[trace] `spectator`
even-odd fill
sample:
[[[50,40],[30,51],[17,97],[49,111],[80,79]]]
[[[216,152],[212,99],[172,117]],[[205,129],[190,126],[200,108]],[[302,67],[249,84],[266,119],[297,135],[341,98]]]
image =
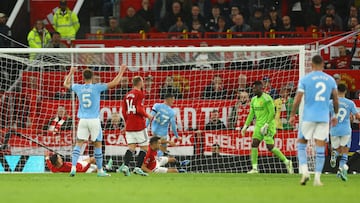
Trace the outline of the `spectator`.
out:
[[[191,68],[194,70],[209,69],[218,69],[220,66],[221,65],[213,62],[220,61],[220,60],[219,56],[216,55],[216,53],[212,53],[203,52],[199,53],[196,53],[193,58],[195,62],[195,67]],[[206,47],[209,45],[205,42],[201,42],[200,45],[200,47]]]
[[[230,117],[229,115],[228,124],[229,129],[231,129],[240,130],[245,124],[246,119],[250,109],[250,100],[249,95],[248,93],[244,91],[241,91],[236,93],[237,96],[237,100],[234,106],[232,107]]]
[[[124,33],[139,33],[140,30],[145,30],[143,31],[148,32],[150,27],[149,26],[147,23],[141,16],[137,15],[136,14],[135,10],[133,7],[129,7],[127,10],[127,16],[123,19],[122,26],[121,26]]]
[[[326,63],[326,68],[331,69],[352,69],[352,59],[356,51],[357,41],[357,36],[355,36],[354,38],[353,36],[354,43],[353,41],[353,46],[351,50],[352,51],[348,51],[344,45],[340,45],[338,48],[338,52],[339,54],[338,56],[331,59],[327,65]]]
[[[296,27],[301,27],[305,28],[307,25],[307,23],[305,19],[304,21],[306,14],[306,10],[308,7],[307,1],[299,0],[291,0],[288,2],[289,8],[289,15],[292,21],[292,24]]]
[[[68,40],[75,40],[76,36],[77,33],[80,27],[80,24],[77,15],[73,12],[67,7],[67,1],[65,0],[61,0],[60,3],[60,8],[58,8],[55,12],[53,19],[53,23],[52,23],[55,30],[56,31],[60,33],[63,39]]]
[[[271,29],[278,30],[279,26],[280,28],[281,22],[281,18],[278,13],[277,9],[273,6],[270,8],[269,15],[271,23]]]
[[[306,26],[309,27],[316,27],[319,25],[321,17],[326,14],[326,9],[324,5],[323,7],[322,0],[312,0],[312,4],[305,10],[307,11],[305,15]]]
[[[282,32],[292,32],[294,33],[290,33],[284,34],[286,33],[280,34],[280,37],[284,38],[293,37],[295,36],[296,28],[292,25],[291,20],[289,16],[286,15],[282,17],[282,24],[279,28],[279,31]]]
[[[217,0],[215,4],[219,7],[221,15],[224,16],[228,17],[230,14],[231,8],[229,2],[225,0]]]
[[[293,129],[293,127],[289,122],[290,115],[292,108],[294,100],[295,99],[291,97],[291,87],[285,86],[281,88],[279,98],[278,98],[274,100],[275,110],[275,118],[276,128],[278,129],[285,130],[289,130]]]
[[[106,28],[104,33],[107,34],[119,34],[123,33],[123,32],[119,26],[118,21],[116,18],[117,17],[109,17],[109,27]],[[115,36],[117,35],[111,36],[105,35],[104,39],[118,39],[121,37],[119,36]]]
[[[159,31],[163,32],[167,32],[171,26],[173,26],[178,21],[179,17],[184,22],[186,22],[186,18],[184,12],[183,14],[182,8],[180,2],[176,1],[175,0],[172,4],[172,9],[161,19],[160,24],[158,28]]]
[[[169,29],[164,30],[160,30],[162,29],[161,20],[166,16],[167,12],[171,10],[172,8],[172,1],[168,0],[156,0],[154,4],[154,12],[155,22],[155,26],[159,32],[160,31],[166,32]]]
[[[213,80],[210,85],[206,87],[203,93],[203,99],[226,99],[227,91],[224,87],[223,83],[223,79],[219,75],[215,75],[213,78]]]
[[[192,23],[191,30],[190,28],[190,33],[191,33],[189,37],[192,38],[203,38],[204,36],[205,30],[203,26],[202,25],[199,20],[193,20]]]
[[[349,13],[346,17],[343,24],[343,28],[347,28],[344,30],[351,30],[353,26],[352,24],[351,26],[351,18],[355,17],[358,23],[360,19],[358,8],[354,5],[351,5],[349,9]]]
[[[244,19],[242,15],[240,14],[239,14],[234,17],[234,19],[235,25],[230,28],[231,32],[250,32],[252,31],[251,27],[247,24],[244,23]],[[241,33],[236,33],[238,34],[233,34],[233,37],[241,37],[244,35]]]
[[[10,28],[6,25],[6,15],[4,13],[0,13],[0,48],[7,48],[11,47],[11,42],[8,38],[12,37],[11,36],[11,32]]]
[[[333,24],[339,29],[336,31],[340,31],[343,30],[343,23],[341,17],[336,13],[335,8],[332,4],[328,4],[326,8],[326,13],[325,15],[321,17],[319,25],[320,28],[322,26],[320,25],[325,25],[327,24],[326,21],[329,16],[332,16],[333,18]]]
[[[160,91],[160,99],[165,99],[165,95],[167,94],[171,94],[174,95],[175,99],[182,99],[183,96],[182,95],[179,88],[175,86],[174,81],[174,80],[173,76],[167,76],[165,80],[164,84],[161,88]]]
[[[206,30],[210,32],[216,32],[216,26],[218,22],[218,20],[220,17],[220,8],[216,5],[215,5],[212,7],[211,14],[207,19],[205,25]]]
[[[324,24],[320,24],[319,27],[319,31],[324,32],[329,32],[340,31],[340,28],[335,24],[334,20],[334,16],[330,15],[327,15],[325,18]]]
[[[203,27],[205,25],[205,21],[204,17],[200,14],[200,9],[198,5],[193,5],[191,11],[191,15],[187,23],[188,28],[189,27],[192,27],[193,22],[195,21],[199,22]]]
[[[218,38],[225,38],[228,36],[225,34],[229,29],[229,27],[227,23],[225,18],[221,16],[218,19],[218,21],[216,25],[216,29],[215,32],[219,32],[220,33],[216,35],[212,35],[213,37]]]
[[[67,116],[66,110],[64,106],[59,106],[57,110],[57,112],[54,117],[50,118],[50,119],[47,125],[43,126],[43,130],[47,130],[49,133],[54,134],[54,135],[59,133],[60,131],[71,130],[72,128],[72,120],[70,116],[68,114]]]
[[[277,99],[278,98],[278,94],[276,89],[272,87],[270,79],[268,76],[264,76],[262,80],[263,84],[263,92],[269,94],[273,99]]]
[[[124,121],[120,116],[119,113],[114,112],[114,113],[111,114],[111,119],[108,119],[105,124],[104,129],[105,130],[123,130],[125,126]]]
[[[211,0],[195,0],[194,3],[194,5],[198,5],[198,8],[199,6],[201,16],[205,17],[205,18],[211,15]]]
[[[46,46],[46,48],[67,48],[67,45],[62,42],[61,41],[61,37],[60,33],[55,31],[55,32],[52,33],[51,40]]]
[[[226,128],[225,124],[224,123],[224,122],[219,119],[219,113],[217,109],[214,109],[210,114],[210,120],[207,124],[206,123],[205,130],[225,130]]]
[[[239,93],[244,92],[248,93],[248,96],[249,94],[251,98],[252,96],[251,86],[248,84],[247,80],[247,76],[244,74],[240,74],[238,78],[238,82],[230,94],[230,99],[238,99],[239,95]]]
[[[212,156],[215,157],[219,157],[220,155],[220,145],[217,143],[216,143],[212,145]]]
[[[178,32],[183,33],[181,32],[186,31],[190,30],[188,28],[181,17],[178,17],[178,18],[175,24],[170,27],[168,31],[170,33],[177,33],[175,32],[180,33]],[[175,36],[177,37],[173,36],[170,38],[178,37],[176,38],[181,38],[182,35],[177,35]]]
[[[50,42],[51,38],[51,36],[47,29],[45,28],[44,24],[41,20],[37,20],[33,28],[29,33],[27,37],[28,43],[30,48],[44,48]]]
[[[347,31],[355,31],[359,30],[359,23],[358,18],[354,17],[351,17],[350,20],[350,25],[349,23]]]
[[[252,27],[254,31],[260,31],[262,29],[263,25],[263,10],[259,8],[255,10],[253,14],[250,18],[249,21],[249,25]]]
[[[229,26],[233,26],[235,24],[234,19],[235,16],[239,14],[241,14],[239,7],[235,6],[237,5],[232,5],[234,6],[231,6],[231,11],[228,17],[227,18]]]
[[[261,32],[263,37],[266,37],[266,35],[268,32],[275,31],[275,30],[272,26],[271,19],[268,17],[264,17],[263,19],[263,23],[262,27],[260,31]]]
[[[158,99],[157,89],[156,91],[153,87],[153,80],[154,80],[152,75],[149,75],[145,77],[144,82],[144,88],[146,101],[147,99],[151,99],[153,100]]]
[[[137,15],[141,17],[145,20],[149,27],[154,27],[155,25],[154,11],[151,9],[149,0],[142,0],[142,4],[141,2],[142,7],[137,13]]]
[[[110,98],[109,94],[109,90],[104,90],[106,91],[101,92],[100,97],[101,100],[109,100]],[[94,84],[101,83],[102,83],[101,78],[101,77],[98,73],[94,73],[93,77],[92,79]]]
[[[129,81],[128,77],[122,77],[120,81],[120,87],[117,87],[115,91],[115,95],[113,99],[114,100],[122,100],[123,98],[131,89],[129,82]]]

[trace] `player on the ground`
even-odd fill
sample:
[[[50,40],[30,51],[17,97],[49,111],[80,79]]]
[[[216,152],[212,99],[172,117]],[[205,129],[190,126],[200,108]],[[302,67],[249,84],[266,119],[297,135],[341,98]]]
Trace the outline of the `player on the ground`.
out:
[[[162,167],[168,163],[172,163],[176,162],[180,164],[180,166],[184,166],[190,163],[186,160],[181,162],[179,162],[173,157],[167,157],[165,156],[157,157],[157,153],[160,148],[161,142],[161,138],[156,136],[154,136],[150,138],[150,141],[148,149],[148,150],[144,159],[144,161],[141,167],[143,171],[147,172],[148,173],[182,173],[187,171],[183,169],[170,168]]]
[[[102,164],[103,160],[102,149],[102,134],[100,120],[99,116],[100,112],[100,94],[104,91],[116,87],[119,83],[124,72],[126,71],[127,67],[126,65],[121,65],[120,71],[117,75],[111,82],[107,83],[93,84],[93,72],[89,69],[83,69],[83,76],[84,84],[71,84],[71,79],[77,68],[72,67],[63,84],[65,88],[70,89],[76,93],[79,100],[79,107],[77,115],[79,119],[76,144],[73,150],[72,155],[72,166],[70,174],[71,177],[75,176],[76,172],[76,167],[78,159],[80,155],[80,151],[83,143],[89,139],[89,132],[90,134],[90,140],[94,142],[94,155],[96,162],[98,173],[96,174],[100,177],[106,176],[110,176],[102,170]]]
[[[170,93],[165,95],[164,102],[162,103],[155,103],[152,108],[151,115],[153,115],[153,120],[147,120],[146,124],[147,126],[151,123],[151,128],[152,136],[157,136],[161,138],[161,144],[158,156],[167,155],[167,146],[168,144],[172,146],[176,144],[169,140],[169,125],[171,125],[172,132],[173,132],[176,138],[179,138],[177,131],[176,124],[176,117],[175,119],[176,112],[170,107],[174,104],[175,98],[173,94]]]
[[[345,98],[347,90],[345,84],[339,84],[338,86],[339,108],[339,112],[337,116],[338,122],[336,126],[331,127],[330,131],[332,150],[330,162],[331,167],[335,168],[337,158],[338,156],[342,157],[340,159],[338,172],[337,174],[343,181],[347,181],[347,174],[348,166],[345,164],[348,160],[348,154],[351,144],[351,116],[354,116],[358,119],[360,119],[360,112],[356,109],[356,105],[352,100]],[[333,109],[333,103],[331,99],[330,104],[330,109]],[[333,110],[331,113],[333,114]]]
[[[301,185],[305,185],[310,177],[307,164],[306,153],[307,140],[314,138],[315,140],[315,149],[316,153],[315,164],[315,171],[314,186],[321,186],[323,185],[320,179],[321,173],[322,172],[325,160],[325,148],[326,142],[329,132],[329,111],[330,113],[329,104],[331,94],[333,98],[334,111],[337,115],[339,106],[338,99],[336,82],[334,80],[331,76],[323,72],[324,62],[320,55],[315,55],[312,59],[312,72],[305,76],[299,80],[298,88],[291,113],[289,122],[293,125],[295,124],[295,115],[298,109],[303,96],[304,96],[304,108],[300,126],[301,131],[304,137],[299,137],[297,146],[299,163],[299,167],[302,173]],[[336,124],[336,117],[331,118],[332,124]]]
[[[293,170],[292,161],[287,159],[279,149],[274,146],[274,137],[276,133],[275,118],[275,108],[273,100],[270,95],[263,92],[263,85],[261,81],[255,81],[253,84],[253,92],[255,96],[251,100],[250,107],[250,111],[247,118],[244,126],[241,131],[241,135],[244,136],[247,128],[253,120],[255,115],[256,120],[255,127],[254,131],[252,135],[252,140],[251,157],[252,169],[247,173],[258,173],[258,167],[257,169],[258,159],[258,147],[262,140],[266,142],[267,149],[277,156],[286,166],[288,173],[292,174]]]
[[[148,174],[142,171],[141,167],[148,147],[148,135],[146,127],[146,123],[145,119],[147,118],[151,120],[153,117],[152,115],[147,113],[143,105],[145,97],[143,91],[144,85],[143,78],[139,76],[135,76],[132,81],[133,89],[127,93],[124,97],[122,105],[122,113],[126,124],[125,127],[125,135],[128,146],[128,150],[126,152],[124,156],[124,160],[123,164],[119,168],[119,172],[123,172],[125,176],[130,176],[129,164],[133,157],[136,152],[136,148],[137,144],[140,148],[140,151],[137,158],[137,162],[136,166],[133,171],[135,173],[143,176],[147,176]]]

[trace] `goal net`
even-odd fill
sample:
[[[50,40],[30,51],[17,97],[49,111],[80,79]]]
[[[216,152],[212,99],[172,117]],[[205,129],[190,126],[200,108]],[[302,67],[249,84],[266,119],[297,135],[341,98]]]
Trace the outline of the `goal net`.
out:
[[[163,102],[164,95],[169,92],[175,95],[176,100],[173,106],[176,112],[177,131],[182,139],[176,139],[169,130],[170,139],[177,145],[168,147],[169,153],[179,160],[189,159],[190,163],[185,169],[191,172],[246,172],[251,169],[250,155],[251,149],[251,137],[255,120],[251,124],[245,136],[241,136],[240,130],[244,123],[249,110],[249,103],[252,96],[252,82],[259,80],[264,83],[264,91],[273,97],[276,111],[275,117],[277,130],[275,137],[275,144],[289,159],[293,160],[294,166],[297,171],[296,150],[297,126],[291,126],[288,122],[299,75],[305,73],[305,46],[249,46],[207,47],[204,42],[201,47],[113,48],[34,49],[0,49],[1,74],[0,127],[0,171],[30,171],[41,162],[43,171],[47,170],[44,161],[44,154],[48,151],[61,154],[66,161],[70,161],[72,150],[76,137],[78,98],[71,92],[66,90],[62,85],[70,67],[74,66],[78,68],[73,78],[73,83],[82,83],[82,69],[89,68],[94,71],[94,82],[110,82],[116,75],[121,64],[126,64],[128,69],[118,86],[101,94],[100,116],[104,138],[104,165],[112,158],[115,170],[122,162],[122,158],[127,148],[121,111],[122,98],[131,88],[131,79],[138,74],[144,78],[145,108],[149,112],[155,103]],[[258,167],[261,172],[282,173],[286,172],[285,165],[268,151],[264,142],[259,145]],[[83,149],[83,154],[93,156],[93,145],[89,143]]]

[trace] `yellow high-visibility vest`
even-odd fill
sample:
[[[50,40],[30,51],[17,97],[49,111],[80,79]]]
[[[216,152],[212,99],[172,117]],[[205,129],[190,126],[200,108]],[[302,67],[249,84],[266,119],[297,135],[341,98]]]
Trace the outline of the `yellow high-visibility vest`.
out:
[[[77,15],[67,8],[65,15],[60,14],[62,13],[60,8],[56,10],[56,11],[53,18],[53,26],[56,31],[60,33],[62,38],[68,40],[74,40],[76,36],[76,34],[80,27],[79,21]]]

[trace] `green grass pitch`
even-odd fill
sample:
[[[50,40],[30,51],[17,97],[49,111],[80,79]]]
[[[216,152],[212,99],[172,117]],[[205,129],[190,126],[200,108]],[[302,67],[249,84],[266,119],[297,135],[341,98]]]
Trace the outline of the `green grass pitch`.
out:
[[[110,177],[96,177],[96,174],[78,174],[74,177],[69,177],[67,173],[48,174],[0,174],[0,202],[23,203],[33,202],[38,203],[44,202],[51,203],[61,202],[66,203],[90,202],[103,203],[115,202],[122,203],[139,202],[148,203],[153,202],[160,203],[165,202],[176,203],[205,202],[203,203],[216,202],[221,203],[236,202],[240,203],[267,202],[277,203],[290,202],[298,203],[303,202],[309,203],[332,202],[344,202],[348,203],[359,202],[360,175],[350,175],[347,182],[342,181],[333,174],[322,175],[323,187],[314,187],[311,179],[306,186],[299,186],[300,175],[276,174],[218,174],[200,173],[176,174],[153,174],[147,177],[135,176],[125,177],[121,174],[114,174]]]

